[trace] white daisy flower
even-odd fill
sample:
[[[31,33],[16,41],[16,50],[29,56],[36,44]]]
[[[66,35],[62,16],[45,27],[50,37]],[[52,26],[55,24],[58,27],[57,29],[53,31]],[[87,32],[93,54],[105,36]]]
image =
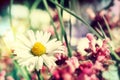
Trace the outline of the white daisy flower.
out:
[[[34,34],[35,33],[31,30],[29,30],[26,36],[24,35],[19,36],[17,37],[20,42],[17,45],[14,52],[16,55],[15,60],[16,58],[18,62],[21,66],[25,66],[30,70],[36,69],[37,70],[41,69],[43,65],[43,63],[49,68],[51,68],[56,65],[55,62],[55,57],[53,55],[56,53],[64,53],[64,47],[63,47],[61,42],[56,39],[49,40],[51,35],[50,33],[46,32],[45,33],[41,31],[40,32],[38,31]]]

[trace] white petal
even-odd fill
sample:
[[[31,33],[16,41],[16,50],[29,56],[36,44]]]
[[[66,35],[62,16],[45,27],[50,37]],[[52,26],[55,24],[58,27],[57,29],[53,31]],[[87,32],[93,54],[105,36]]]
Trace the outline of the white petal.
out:
[[[58,53],[62,53],[63,55],[64,51],[61,51],[57,50],[52,52],[54,53],[52,54]]]
[[[47,45],[46,49],[47,47],[47,51],[45,52],[50,53],[51,53],[59,48],[62,44],[60,41],[56,41],[56,42],[51,43],[53,44]]]
[[[31,47],[32,46],[31,42],[27,39],[28,38],[23,35],[19,35],[18,37],[17,35],[17,39],[21,41],[22,43],[28,47]]]
[[[29,57],[25,58],[21,58],[16,61],[20,64],[18,65],[24,66],[28,66],[29,63],[30,65],[30,62],[34,61],[31,59],[34,59],[34,57]]]
[[[44,31],[39,31],[41,32],[37,31],[36,33],[36,37],[37,41],[42,43],[43,44],[44,44],[43,35],[44,37],[43,32]]]
[[[34,32],[31,30],[28,31],[28,36],[32,44],[33,45],[36,41]]]
[[[56,53],[60,53],[65,54],[65,46],[61,46],[59,47],[55,50],[47,53],[50,53],[47,55],[54,55]]]
[[[41,35],[39,31],[37,31],[36,34],[36,39],[37,43],[39,40],[41,43],[41,36],[39,35]]]
[[[47,42],[48,43],[44,45],[47,47],[49,47],[49,45],[51,45],[56,41],[57,41],[56,37],[55,39],[53,39]]]
[[[26,62],[30,60],[30,59],[34,57],[32,56],[28,56],[30,57],[26,57],[22,58],[24,57],[19,57],[17,61],[19,63]]]
[[[54,61],[55,60],[50,59],[49,57],[44,54],[45,55],[40,56],[43,58],[43,61],[48,68],[50,69],[54,66],[56,66],[56,65]]]
[[[39,69],[42,69],[43,63],[43,59],[40,55],[40,57],[38,57],[38,60],[36,66],[37,71],[39,71]]]
[[[33,56],[31,52],[30,54],[30,51],[24,50],[24,51],[20,49],[15,49],[14,54],[15,54],[20,57],[24,57],[22,58],[26,57],[30,57]]]
[[[33,57],[32,59],[31,57],[29,64],[27,65],[27,69],[31,71],[35,69],[36,64],[37,60],[37,57]]]
[[[49,58],[55,62],[57,59],[57,58],[53,56],[49,56]]]
[[[46,42],[47,43],[51,35],[50,33],[46,32],[45,31],[43,38],[42,39],[45,45]]]
[[[61,46],[57,49],[60,50],[65,51],[65,49],[68,49],[64,46]]]
[[[40,31],[40,36],[42,39],[43,35],[43,31]]]
[[[19,43],[18,42],[14,49],[20,49],[24,51],[24,50],[28,50],[29,51],[31,49],[23,44]]]

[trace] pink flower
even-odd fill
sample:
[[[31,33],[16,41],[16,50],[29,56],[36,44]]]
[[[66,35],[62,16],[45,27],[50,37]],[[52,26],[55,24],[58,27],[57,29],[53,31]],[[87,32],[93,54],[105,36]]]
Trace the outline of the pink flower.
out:
[[[62,75],[63,79],[64,80],[73,80],[73,76],[72,75],[68,73],[64,73],[64,75]]]
[[[95,39],[93,35],[94,34],[89,33],[85,36],[87,37],[89,41],[93,41]]]
[[[93,35],[94,34],[88,33],[86,36],[90,42],[89,43],[89,47],[94,53],[95,51],[95,39]]]
[[[103,71],[104,70],[103,65],[101,62],[97,61],[96,61],[93,67],[96,71],[97,70]]]
[[[62,80],[75,80],[73,79],[74,77],[73,75],[76,69],[79,67],[79,63],[77,58],[73,56],[73,57],[71,57],[71,58],[67,59],[66,60],[64,59],[65,62],[64,62],[64,64],[60,65],[58,67],[56,67],[56,69],[53,72],[52,74],[53,74],[53,77],[54,79],[51,80],[61,80],[62,79]],[[61,58],[61,60],[64,58]],[[62,57],[62,56],[61,56]],[[73,78],[72,77],[73,77]]]
[[[56,63],[58,66],[64,65],[66,60],[68,59],[68,57],[62,54],[56,54],[55,57],[57,58]]]
[[[79,67],[82,72],[83,73],[88,74],[88,75],[93,73],[93,63],[90,61],[85,61],[81,63]]]
[[[99,80],[96,76],[95,74],[90,75],[90,76],[86,74],[82,73],[82,74],[78,76],[76,80]]]
[[[52,78],[54,78],[49,80],[71,80],[72,76],[72,75],[68,70],[68,66],[60,66],[62,67],[57,67],[56,70],[51,74],[53,75]]]
[[[69,67],[69,68],[70,73],[73,73],[74,72],[77,67],[78,69],[79,63],[77,58],[73,56],[74,57],[69,58],[66,62]]]
[[[100,61],[104,62],[105,61],[110,59],[110,52],[108,44],[109,39],[106,39],[102,41],[102,45],[101,46],[97,43],[97,39],[96,41],[94,37],[92,34],[88,33],[87,36],[88,40],[90,41],[89,44],[89,48],[84,50],[88,51],[89,49],[89,53],[88,58],[94,62],[97,60]]]

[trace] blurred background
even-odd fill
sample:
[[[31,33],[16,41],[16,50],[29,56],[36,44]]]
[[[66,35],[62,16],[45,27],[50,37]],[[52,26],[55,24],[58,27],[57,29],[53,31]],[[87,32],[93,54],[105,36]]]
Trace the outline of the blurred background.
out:
[[[54,38],[55,36],[55,34],[54,29],[51,22],[51,19],[48,13],[45,8],[44,4],[43,4],[42,0],[0,0],[0,66],[0,72],[2,69],[7,70],[8,74],[13,75],[16,75],[14,74],[10,74],[12,70],[13,72],[16,71],[10,58],[10,54],[11,54],[13,50],[11,49],[14,47],[13,43],[15,42],[16,36],[20,34],[24,34],[28,29],[31,29],[35,31],[37,30],[41,30],[46,31],[51,33]],[[65,8],[69,9],[79,16],[83,18],[87,23],[91,25],[92,28],[96,31],[102,36],[100,26],[97,24],[99,23],[104,31],[107,37],[109,37],[112,42],[114,50],[119,56],[120,54],[120,36],[119,38],[120,32],[120,0],[62,0],[58,0],[59,3],[61,3],[61,1],[63,1],[62,6]],[[84,39],[87,33],[92,33],[88,27],[80,21],[78,20],[73,16],[63,10],[61,10],[62,18],[64,24],[64,28],[67,34],[68,41],[70,42],[71,46],[71,47],[75,50],[82,48],[76,45],[78,45],[82,43],[83,45],[85,44]],[[58,33],[59,34],[61,34],[60,29],[60,24],[59,20],[58,13],[54,4],[49,0],[47,0],[47,2],[49,6],[49,10],[51,15]],[[112,37],[111,36],[107,28],[104,18],[105,18],[108,24],[111,31]]]

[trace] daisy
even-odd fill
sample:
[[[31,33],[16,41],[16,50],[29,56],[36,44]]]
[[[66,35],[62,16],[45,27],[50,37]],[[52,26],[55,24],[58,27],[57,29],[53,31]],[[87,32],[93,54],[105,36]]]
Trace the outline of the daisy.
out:
[[[54,39],[49,40],[51,35],[50,33],[46,32],[38,31],[35,33],[31,30],[29,30],[27,34],[28,35],[22,35],[17,37],[19,41],[19,42],[14,50],[14,54],[16,55],[15,58],[19,64],[19,65],[24,66],[26,66],[28,70],[32,70],[35,69],[37,70],[42,69],[43,63],[50,69],[51,68],[54,66],[56,66],[55,62],[56,58],[53,55],[56,53],[64,53],[64,47],[63,47],[61,42],[59,40],[58,42],[56,38]]]

